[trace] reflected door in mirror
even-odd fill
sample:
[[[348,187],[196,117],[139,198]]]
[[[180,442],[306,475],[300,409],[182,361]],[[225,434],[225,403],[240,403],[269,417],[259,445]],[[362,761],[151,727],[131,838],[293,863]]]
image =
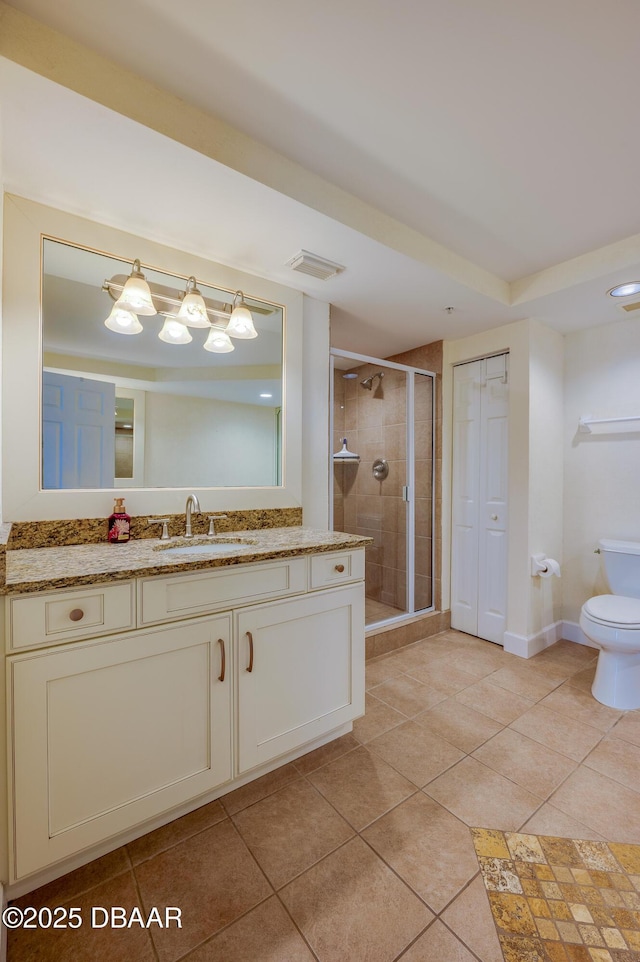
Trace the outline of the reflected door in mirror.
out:
[[[115,455],[115,385],[111,383],[44,371],[43,375],[42,418],[43,488],[113,488]]]

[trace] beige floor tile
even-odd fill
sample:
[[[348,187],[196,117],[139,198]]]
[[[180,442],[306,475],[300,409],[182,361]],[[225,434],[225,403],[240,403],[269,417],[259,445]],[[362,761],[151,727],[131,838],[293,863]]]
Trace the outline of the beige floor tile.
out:
[[[601,834],[607,840],[629,842],[640,845],[640,795],[599,773],[582,765],[563,783],[550,800],[553,805]]]
[[[471,757],[468,757],[427,785],[423,791],[440,803],[469,826],[487,827],[516,832],[541,804],[541,798],[529,792]]]
[[[400,672],[406,672],[410,669],[424,666],[429,656],[425,654],[419,645],[407,646],[392,654],[389,659],[392,666]]]
[[[592,664],[574,674],[573,674],[567,679],[567,683],[572,686],[588,692],[590,693],[595,675],[597,663]]]
[[[442,915],[442,919],[463,942],[484,962],[504,962],[502,953],[483,880],[478,876],[452,903]],[[449,962],[444,956],[433,956],[434,962]]]
[[[274,887],[279,888],[353,836],[353,830],[325,799],[305,780],[293,782],[274,794],[233,816],[233,821],[256,860]]]
[[[605,732],[609,730],[620,719],[622,712],[599,703],[590,693],[571,685],[567,682],[552,692],[541,701],[542,705],[555,711]]]
[[[370,693],[365,694],[365,715],[355,720],[353,727],[353,735],[359,742],[364,744],[382,733],[391,729],[407,720],[406,716],[382,702]]]
[[[348,733],[327,743],[319,748],[302,756],[294,761],[294,765],[301,774],[306,774],[322,766],[359,746],[360,742],[356,739],[352,733]]]
[[[131,928],[91,927],[92,907],[103,907],[108,910],[116,906],[125,908],[128,914],[135,906],[140,910],[144,919],[147,914],[140,902],[132,871],[127,872],[101,884],[82,895],[74,895],[68,906],[79,908],[83,923],[79,929],[61,929],[45,928],[9,930],[8,935],[8,958],[13,962],[93,962],[154,962],[155,956],[149,931],[134,924]],[[162,912],[165,905],[176,905],[176,901],[171,900],[162,906]],[[103,922],[103,913],[99,913],[97,921]],[[32,901],[25,904],[36,905]]]
[[[464,753],[437,735],[412,721],[409,721],[367,743],[367,748],[379,755],[394,768],[418,787],[422,787],[464,757]]]
[[[309,780],[356,830],[360,830],[415,792],[416,787],[379,757],[362,747],[329,764],[308,776]]]
[[[274,792],[293,780],[301,776],[294,764],[290,763],[279,768],[221,797],[220,801],[228,814],[232,815]]]
[[[134,869],[145,908],[170,905],[183,908],[182,930],[166,929],[153,931],[152,935],[160,962],[172,962],[235,920],[272,894],[272,889],[231,822],[227,819],[209,829],[140,864]]]
[[[559,673],[550,668],[535,668],[527,662],[522,666],[503,668],[491,675],[491,683],[537,702],[564,682],[566,677],[564,673]]]
[[[504,667],[509,656],[498,647],[485,642],[486,648],[468,648],[460,653],[453,659],[452,664],[480,679]]]
[[[612,730],[612,734],[616,737],[640,746],[640,710],[638,711],[632,711],[625,713]]]
[[[552,710],[542,704],[538,704],[510,724],[511,728],[548,747],[577,761],[581,761],[603,736],[602,731]]]
[[[446,960],[446,962],[475,962],[475,957],[469,951],[441,921],[436,920],[402,957],[402,962],[434,962],[434,960]]]
[[[131,869],[131,862],[125,846],[120,848],[83,866],[15,900],[14,904],[22,908],[28,906],[39,908],[45,906],[54,907],[68,901],[116,876],[121,875]]]
[[[367,689],[371,688],[384,682],[400,673],[400,668],[394,665],[390,659],[386,658],[376,659],[367,663],[365,667],[365,684]]]
[[[507,725],[526,711],[534,704],[532,700],[492,684],[490,676],[459,692],[455,697],[456,701],[478,711],[499,722],[503,725]]]
[[[546,665],[559,669],[565,669],[571,674],[581,670],[597,658],[598,650],[590,647],[567,641],[562,640],[538,654],[531,660],[535,666]]]
[[[360,838],[353,840],[296,879],[282,890],[280,895],[285,905],[319,959],[325,962],[390,962],[432,921],[433,915],[416,896],[372,851]]]
[[[278,899],[273,896],[194,951],[188,958],[188,962],[314,962],[315,958]]]
[[[450,698],[435,707],[416,716],[414,721],[424,727],[443,738],[464,752],[471,752],[477,748],[484,742],[501,730],[501,725],[487,716],[457,702]]]
[[[172,822],[128,844],[127,847],[133,866],[171,847],[184,839],[197,834],[227,817],[226,813],[219,800],[216,800]]]
[[[439,804],[422,793],[418,793],[375,822],[363,833],[363,837],[414,891],[437,913],[449,903],[477,872],[478,865],[469,828]]]
[[[585,760],[585,765],[617,781],[636,792],[640,793],[640,747],[610,735],[601,741]]]
[[[372,694],[392,708],[408,717],[412,717],[444,700],[446,696],[440,691],[427,687],[414,678],[402,674],[392,678],[373,689]]]
[[[473,757],[540,797],[547,798],[576,767],[576,762],[507,727],[483,745],[473,753]]]
[[[477,682],[477,677],[456,666],[449,664],[446,658],[441,657],[424,667],[408,670],[407,674],[416,679],[426,686],[449,696],[457,693]]]
[[[523,833],[595,840],[605,840],[602,835],[570,816],[561,811],[552,804],[547,802],[531,817],[521,830]]]

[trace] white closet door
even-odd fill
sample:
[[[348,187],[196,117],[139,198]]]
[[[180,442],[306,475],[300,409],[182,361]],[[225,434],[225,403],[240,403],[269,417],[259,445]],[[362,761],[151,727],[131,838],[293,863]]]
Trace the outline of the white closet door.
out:
[[[454,367],[452,527],[451,623],[454,628],[473,634],[477,634],[478,614],[478,554],[480,414],[480,387],[482,376],[482,360]]]
[[[506,622],[507,572],[507,492],[508,476],[507,453],[508,401],[507,368],[508,354],[487,358],[456,367],[454,373],[453,516],[452,567],[452,626],[502,645]]]

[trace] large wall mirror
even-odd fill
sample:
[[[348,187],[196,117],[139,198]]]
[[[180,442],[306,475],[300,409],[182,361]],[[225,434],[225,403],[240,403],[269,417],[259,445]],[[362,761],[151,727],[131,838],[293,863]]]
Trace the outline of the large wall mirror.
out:
[[[302,365],[303,294],[289,288],[176,249],[12,195],[5,195],[4,210],[2,484],[4,521],[104,516],[110,512],[114,492],[125,496],[133,514],[176,513],[184,510],[185,491],[199,490],[204,510],[286,507],[302,504]],[[133,315],[136,334],[121,334],[116,324],[105,325],[130,275],[139,270],[149,285],[154,313]],[[244,299],[256,336],[226,338],[233,350],[204,350],[210,335],[226,334],[233,309]],[[196,287],[205,302],[206,326],[198,328],[177,320],[185,293]],[[165,326],[177,323],[187,343],[174,343],[158,337]]]
[[[122,303],[131,308],[126,292],[132,265],[114,257],[44,236],[42,252],[42,488],[267,487],[281,485],[281,435],[283,328],[283,307],[255,298],[248,292],[231,292],[208,286],[198,278],[183,278],[136,264],[134,283],[151,296],[140,300],[142,313],[122,309]],[[242,323],[236,335],[235,317]],[[234,300],[242,309],[233,313]]]

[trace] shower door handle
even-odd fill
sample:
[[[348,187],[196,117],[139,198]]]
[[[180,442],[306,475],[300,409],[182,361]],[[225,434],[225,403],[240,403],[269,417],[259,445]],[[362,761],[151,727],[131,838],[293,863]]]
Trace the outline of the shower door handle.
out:
[[[402,489],[402,500],[406,502],[409,502],[410,498],[410,493],[409,486],[405,485]]]

